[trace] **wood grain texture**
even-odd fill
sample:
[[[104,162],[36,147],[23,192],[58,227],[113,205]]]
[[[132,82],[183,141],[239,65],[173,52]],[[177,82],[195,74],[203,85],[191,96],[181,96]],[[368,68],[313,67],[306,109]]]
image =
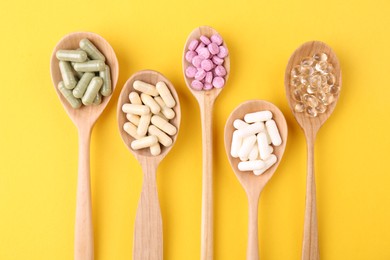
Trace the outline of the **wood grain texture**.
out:
[[[161,212],[158,197],[156,178],[157,167],[162,160],[172,148],[176,140],[179,131],[181,115],[180,104],[177,93],[172,83],[160,73],[150,70],[145,70],[133,74],[125,84],[121,92],[118,103],[117,111],[119,132],[128,149],[137,159],[141,165],[144,173],[142,191],[136,215],[134,235],[133,256],[133,260],[163,260],[163,233]],[[131,147],[131,143],[134,139],[123,130],[123,125],[127,122],[126,115],[122,110],[122,105],[126,103],[130,103],[129,98],[130,92],[134,91],[133,84],[135,80],[140,80],[154,85],[161,80],[166,83],[172,95],[176,101],[176,105],[173,109],[176,115],[170,122],[178,129],[177,133],[172,137],[173,143],[170,147],[161,146],[161,154],[157,156],[150,155],[149,149],[133,150]]]
[[[287,141],[288,131],[287,124],[282,112],[274,105],[269,102],[261,100],[251,100],[240,104],[230,115],[226,123],[224,136],[225,148],[230,164],[236,176],[243,187],[247,195],[249,204],[248,238],[247,256],[247,260],[259,260],[258,230],[258,204],[260,195],[262,191],[275,172],[283,156]],[[238,169],[239,158],[232,157],[230,153],[233,133],[235,129],[233,125],[234,120],[244,118],[245,114],[259,111],[268,110],[272,112],[274,121],[275,121],[281,135],[282,143],[280,146],[274,147],[274,153],[278,159],[276,163],[260,176],[257,176],[249,172],[243,172]]]
[[[56,51],[62,49],[75,49],[79,48],[79,41],[84,38],[88,38],[106,57],[106,63],[110,66],[111,72],[112,87],[114,92],[117,83],[119,70],[118,63],[114,50],[104,38],[96,34],[88,32],[77,32],[69,34],[62,38],[56,46],[52,54],[50,66],[52,81],[56,92],[67,113],[78,129],[79,137],[79,162],[76,203],[75,237],[74,260],[94,260],[94,254],[93,230],[92,217],[92,213],[90,185],[90,141],[92,129],[95,123],[107,105],[112,95],[108,97],[104,97],[100,105],[84,106],[78,109],[73,109],[59,91],[57,87],[59,82],[62,80],[60,71],[58,66],[59,62],[55,55]]]
[[[326,112],[314,118],[308,117],[303,113],[297,113],[294,109],[294,103],[291,92],[290,84],[290,77],[291,71],[294,66],[299,64],[302,59],[306,57],[311,56],[317,53],[326,53],[328,56],[328,60],[334,67],[337,85],[341,87],[342,79],[340,65],[337,57],[333,50],[329,46],[322,42],[316,41],[312,41],[303,44],[292,54],[287,65],[285,73],[285,86],[288,103],[293,114],[299,124],[304,131],[307,143],[308,162],[307,169],[306,200],[305,216],[303,242],[302,253],[302,260],[319,260],[318,229],[316,203],[316,192],[314,166],[314,145],[316,136],[318,131],[332,113],[338,101],[339,95],[338,95],[333,103],[329,105]]]
[[[185,70],[190,64],[185,58],[185,54],[188,49],[188,45],[192,40],[197,39],[202,35],[210,37],[214,34],[219,34],[216,30],[208,26],[202,26],[193,30],[188,37],[184,47],[182,61],[184,78],[187,86],[198,102],[200,108],[202,127],[202,161],[203,165],[202,184],[202,207],[201,242],[201,260],[209,260],[213,259],[214,252],[213,243],[213,178],[213,138],[212,134],[213,122],[213,109],[215,100],[221,92],[223,88],[218,89],[216,88],[206,91],[199,91],[191,89],[191,79],[188,79],[185,74]],[[225,87],[230,73],[230,55],[225,58],[224,64],[227,74],[225,77]],[[228,50],[226,43],[224,41],[223,44]]]

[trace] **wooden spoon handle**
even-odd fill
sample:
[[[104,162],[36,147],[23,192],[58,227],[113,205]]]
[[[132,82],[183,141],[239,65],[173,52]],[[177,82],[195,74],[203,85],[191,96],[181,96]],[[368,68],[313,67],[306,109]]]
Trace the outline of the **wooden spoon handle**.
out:
[[[208,103],[206,98],[204,103],[200,105],[202,125],[202,158],[203,164],[202,187],[202,211],[201,234],[201,260],[213,260],[213,138],[212,133],[213,125],[212,127],[213,115],[213,103],[209,102]]]
[[[75,260],[94,260],[94,255],[93,226],[92,219],[91,193],[90,182],[90,148],[91,128],[81,128],[79,131],[79,160],[77,192],[76,203],[75,237]]]
[[[247,260],[259,260],[258,231],[258,205],[259,197],[250,197],[248,194],[249,207],[249,211],[248,232],[248,237],[247,256]]]
[[[302,256],[302,260],[319,260],[318,230],[317,216],[316,203],[316,186],[315,182],[314,161],[314,148],[315,136],[307,138],[308,165],[307,179],[306,194],[306,206],[305,213],[304,232],[303,241]]]
[[[142,163],[143,167],[144,175],[141,195],[138,206],[135,222],[134,236],[133,259],[136,260],[163,260],[163,239],[162,220],[158,196],[156,180],[156,165],[152,163],[148,164],[145,160],[145,163]]]

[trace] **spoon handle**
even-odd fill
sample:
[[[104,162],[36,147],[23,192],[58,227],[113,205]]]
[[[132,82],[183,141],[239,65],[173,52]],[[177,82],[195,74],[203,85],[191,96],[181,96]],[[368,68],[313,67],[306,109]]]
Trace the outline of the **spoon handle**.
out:
[[[202,158],[203,164],[202,187],[202,207],[201,242],[201,260],[213,260],[213,138],[212,133],[213,125],[212,127],[213,115],[213,102],[206,98],[200,102],[200,108],[202,124]]]
[[[134,260],[163,260],[163,239],[162,220],[158,196],[156,178],[157,164],[148,162],[146,158],[141,164],[143,168],[144,175],[142,189],[135,220],[134,236],[133,257]]]
[[[92,219],[91,193],[90,184],[90,148],[91,128],[79,128],[79,155],[78,178],[77,186],[76,209],[75,232],[75,260],[93,260],[94,258],[93,226]]]
[[[307,142],[308,164],[307,180],[306,193],[306,206],[305,213],[304,232],[303,241],[302,256],[302,260],[319,260],[318,230],[317,216],[316,203],[316,186],[315,182],[314,161],[314,151],[315,135],[310,135],[312,136],[307,136]]]
[[[247,259],[248,260],[259,260],[259,253],[258,232],[258,208],[259,196],[252,196],[248,195],[249,207],[248,233]]]

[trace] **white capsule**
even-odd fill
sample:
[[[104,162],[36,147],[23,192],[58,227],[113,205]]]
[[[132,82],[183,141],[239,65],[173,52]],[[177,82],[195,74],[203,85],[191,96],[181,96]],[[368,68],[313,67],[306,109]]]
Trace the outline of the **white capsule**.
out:
[[[126,118],[129,119],[127,120],[136,126],[140,125],[139,124],[140,118],[140,116],[132,114],[126,114]]]
[[[150,113],[150,110],[148,106],[143,105],[127,104],[129,103],[122,105],[122,111],[125,113],[127,113],[139,115],[145,115]]]
[[[131,104],[142,105],[142,102],[140,97],[138,93],[133,91],[133,93],[132,91],[129,95],[129,99],[131,103]]]
[[[140,117],[139,124],[137,130],[137,134],[140,136],[145,136],[148,130],[148,128],[150,124],[151,118],[151,114],[145,114],[147,115],[143,115]]]
[[[241,129],[249,126],[250,125],[244,122],[244,121],[240,119],[236,119],[233,123],[234,128],[239,129]]]
[[[157,114],[159,113],[161,109],[158,103],[149,95],[142,93],[141,95],[141,99],[143,103],[149,107],[153,114]]]
[[[253,147],[256,142],[256,137],[255,135],[251,135],[243,139],[243,142],[238,153],[238,156],[241,157],[247,158]]]
[[[278,146],[281,145],[282,142],[281,137],[279,133],[278,129],[274,120],[270,120],[266,122],[266,125],[267,131],[271,139],[272,143],[274,146]]]
[[[151,146],[150,147],[150,151],[153,156],[156,156],[160,154],[161,152],[161,148],[159,143],[157,143]]]
[[[249,158],[247,157],[239,157],[241,162],[244,162],[249,160]]]
[[[168,119],[173,119],[175,117],[175,113],[173,109],[167,107],[162,98],[158,96],[159,97],[155,97],[154,99],[159,105],[161,109],[161,113]]]
[[[270,152],[268,143],[267,138],[265,132],[262,132],[257,135],[257,141],[260,157],[263,160],[267,159],[270,155]]]
[[[245,122],[249,123],[260,122],[264,122],[271,119],[272,117],[272,113],[269,111],[261,111],[257,112],[251,113],[246,114],[244,118]]]
[[[126,122],[123,127],[124,130],[131,136],[136,139],[140,139],[142,137],[138,136],[137,131],[137,127],[133,124],[129,122]]]
[[[277,159],[277,158],[273,153],[268,159],[264,161],[265,165],[264,168],[256,170],[253,171],[255,175],[260,175],[270,168],[270,167],[276,163]]]
[[[155,86],[142,81],[136,80],[133,84],[134,89],[135,89],[146,94],[153,96],[158,96],[159,94]]]
[[[176,134],[177,132],[177,130],[175,126],[171,124],[170,123],[159,116],[157,115],[153,115],[151,119],[152,124],[154,125],[166,133],[171,136]]]
[[[148,129],[148,133],[157,137],[159,142],[164,146],[167,147],[171,146],[173,142],[171,138],[165,133],[155,126],[154,125],[150,125]]]
[[[236,158],[240,157],[238,155],[238,153],[242,144],[242,140],[243,140],[240,136],[239,138],[237,131],[234,131],[232,136],[231,151],[230,153],[232,157]]]
[[[256,134],[264,130],[264,123],[260,122],[255,122],[257,123],[251,124],[248,127],[237,130],[239,136],[243,138],[247,137],[248,136]]]
[[[265,163],[261,160],[255,160],[253,161],[248,161],[240,162],[238,165],[238,169],[241,171],[252,171],[259,170],[265,167]]]
[[[248,156],[249,160],[253,161],[254,160],[258,159],[259,153],[258,148],[259,147],[255,144],[252,149]]]
[[[176,104],[175,100],[171,94],[170,90],[168,88],[164,82],[159,82],[156,84],[156,88],[161,97],[168,108],[173,108]]]
[[[267,132],[265,128],[266,137],[267,135],[267,141],[269,145],[270,143],[271,145],[272,141],[268,133],[268,130]],[[271,146],[270,145],[270,147],[271,147]]]
[[[132,141],[131,146],[132,149],[134,150],[138,150],[144,148],[150,147],[158,142],[158,141],[157,137],[152,135],[153,136],[149,136],[143,137],[137,140]]]

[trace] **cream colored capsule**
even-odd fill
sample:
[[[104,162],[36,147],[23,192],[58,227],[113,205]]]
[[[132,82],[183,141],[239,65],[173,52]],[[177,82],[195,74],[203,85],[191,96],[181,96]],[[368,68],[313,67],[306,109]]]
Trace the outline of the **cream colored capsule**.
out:
[[[165,133],[155,126],[154,125],[150,125],[148,131],[149,134],[152,135],[157,136],[158,140],[163,146],[167,147],[171,146],[173,142],[171,138]]]
[[[156,88],[161,97],[168,108],[173,108],[176,104],[175,100],[171,94],[170,90],[164,82],[159,82],[156,84]]]
[[[77,98],[76,98],[72,95],[72,91],[66,88],[65,87],[63,82],[62,81],[58,83],[58,88],[61,93],[73,108],[78,109],[76,108],[80,108],[81,104],[81,100]]]
[[[135,89],[146,94],[153,96],[158,96],[159,94],[155,86],[142,81],[136,80],[133,84],[134,89]]]
[[[268,111],[262,111],[251,113],[246,114],[244,117],[245,122],[249,123],[260,122],[264,122],[271,119],[272,117],[272,112]]]
[[[148,130],[149,125],[150,125],[151,116],[150,112],[149,114],[143,115],[141,115],[139,122],[139,124],[137,130],[137,134],[140,136],[145,136]]]
[[[63,79],[64,87],[68,89],[72,89],[76,86],[77,82],[74,74],[73,74],[71,66],[69,62],[65,61],[60,61],[59,64],[59,66],[62,78]]]
[[[126,114],[126,118],[132,123],[137,126],[139,125],[140,117],[140,116],[132,114],[128,114],[130,113]]]
[[[124,130],[131,136],[136,139],[140,139],[142,137],[138,136],[137,131],[137,127],[133,124],[129,122],[126,122],[123,127]]]
[[[161,109],[159,105],[151,96],[144,93],[141,94],[141,99],[144,104],[148,106],[153,114],[158,114],[161,110]]]
[[[90,58],[96,60],[100,60],[105,61],[105,56],[99,51],[95,45],[86,38],[83,38],[79,43],[80,48],[86,52]]]
[[[137,140],[135,140],[132,142],[131,143],[131,148],[134,150],[138,150],[144,148],[150,147],[158,142],[158,141],[157,137],[152,135],[153,136],[149,136],[143,137]]]
[[[131,104],[142,105],[142,102],[138,93],[133,91],[133,93],[132,91],[129,95],[129,101],[130,99]]]
[[[161,113],[163,112],[159,112],[160,113],[156,114],[165,120],[168,121],[170,120],[166,118],[164,114]]]
[[[153,115],[151,119],[152,124],[154,125],[166,133],[171,136],[176,134],[177,132],[177,131],[176,127],[171,124],[170,123],[159,116],[157,115]]]
[[[260,160],[256,160],[252,161],[248,161],[240,162],[238,165],[238,169],[241,171],[250,171],[259,170],[265,167],[265,165],[264,161]]]
[[[172,108],[168,108],[161,97],[159,96],[158,96],[154,98],[154,99],[159,105],[161,109],[161,113],[168,119],[173,119],[175,117],[175,113],[173,109]]]
[[[264,163],[265,164],[263,168],[259,169],[257,169],[253,171],[255,175],[260,175],[270,168],[270,167],[276,163],[277,159],[277,157],[273,154],[271,154],[268,159],[265,160]]]
[[[161,152],[161,148],[159,143],[157,143],[151,146],[150,147],[150,151],[153,156],[156,156],[160,154]]]
[[[278,129],[274,120],[268,120],[266,123],[266,125],[267,131],[271,139],[272,143],[274,146],[278,146],[281,145],[282,142]]]
[[[148,106],[143,105],[129,104],[127,103],[122,106],[122,110],[124,113],[128,113],[138,115],[145,115],[150,113],[150,110]]]

